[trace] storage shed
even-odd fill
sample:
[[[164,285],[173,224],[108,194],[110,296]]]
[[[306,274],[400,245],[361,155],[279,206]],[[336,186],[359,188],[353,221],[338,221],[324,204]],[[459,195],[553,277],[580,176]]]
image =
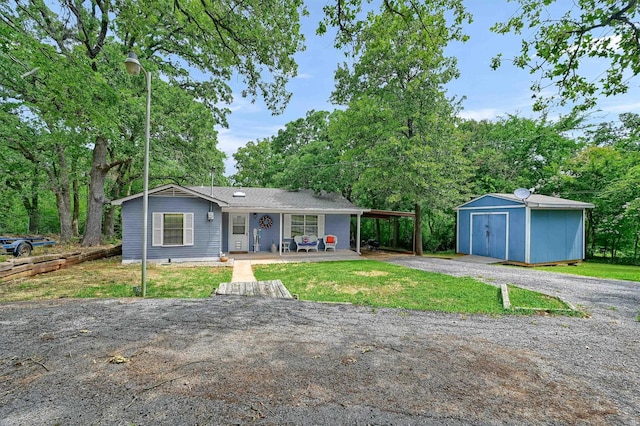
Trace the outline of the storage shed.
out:
[[[594,208],[593,204],[542,195],[534,194],[525,199],[519,198],[513,194],[491,193],[474,199],[456,208],[457,214],[457,225],[456,248],[457,253],[491,257],[528,265],[555,263],[571,263],[585,259],[585,209]]]

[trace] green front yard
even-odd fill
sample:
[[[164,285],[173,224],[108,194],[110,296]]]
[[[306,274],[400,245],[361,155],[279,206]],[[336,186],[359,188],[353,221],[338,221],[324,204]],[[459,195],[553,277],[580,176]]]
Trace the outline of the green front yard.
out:
[[[576,266],[563,265],[544,267],[537,267],[534,269],[585,276],[609,279],[615,279],[632,281],[636,281],[640,282],[640,267],[636,266],[609,264],[596,262],[583,262]]]
[[[133,286],[140,286],[141,264],[122,265],[120,257],[112,258],[83,263],[63,270],[8,282],[0,284],[0,302],[65,298],[116,298],[133,296]],[[220,282],[227,282],[231,280],[232,269],[228,267],[208,267],[162,266],[150,263],[147,272],[147,297],[156,298],[205,298],[210,296]]]
[[[396,265],[369,260],[346,261],[290,264],[254,265],[254,272],[257,280],[271,280],[280,279],[288,290],[303,300],[333,302],[346,302],[369,306],[466,313],[481,313],[496,314],[508,312],[503,309],[499,289],[470,278],[462,278],[416,270]],[[568,308],[565,304],[557,299],[524,289],[517,289],[517,306],[554,310]]]
[[[500,314],[510,312],[503,309],[501,296],[498,288],[470,278],[462,278],[416,270],[375,260],[358,260],[330,262],[273,264],[253,266],[257,280],[271,280],[280,279],[291,293],[303,300],[330,302],[347,302],[365,306],[466,313]],[[112,298],[133,297],[133,288],[140,284],[140,265],[122,265],[119,257],[81,264],[64,270],[0,284],[0,302],[65,298]],[[165,266],[150,264],[148,270],[147,298],[208,298],[221,282],[230,282],[233,268],[204,266],[190,267],[173,265]],[[566,305],[557,299],[534,292],[510,286],[511,306],[537,308],[551,311],[565,309]]]

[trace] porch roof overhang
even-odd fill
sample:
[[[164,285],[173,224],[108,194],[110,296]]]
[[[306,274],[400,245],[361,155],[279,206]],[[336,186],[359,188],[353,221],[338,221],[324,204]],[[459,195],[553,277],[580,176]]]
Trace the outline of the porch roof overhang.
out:
[[[382,210],[370,209],[372,210],[365,211],[362,215],[363,218],[368,218],[387,219],[387,220],[393,217],[409,217],[415,219],[415,213],[411,212],[390,211],[386,210]]]
[[[221,207],[222,212],[229,213],[255,213],[259,214],[263,213],[280,214],[338,214],[361,215],[365,214],[369,210],[363,209],[312,209],[290,208],[276,208],[256,206],[244,206],[240,207],[230,206]]]

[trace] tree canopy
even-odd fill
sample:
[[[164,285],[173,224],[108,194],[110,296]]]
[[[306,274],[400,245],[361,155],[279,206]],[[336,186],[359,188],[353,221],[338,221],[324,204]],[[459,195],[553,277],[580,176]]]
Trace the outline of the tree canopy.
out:
[[[598,96],[609,96],[627,92],[633,77],[640,73],[640,9],[637,0],[578,0],[571,2],[552,0],[508,0],[519,3],[520,9],[506,22],[498,23],[491,29],[497,33],[505,34],[511,32],[519,35],[528,34],[533,30],[533,36],[522,40],[520,53],[509,60],[517,67],[529,70],[531,74],[536,76],[530,88],[539,95],[550,86],[555,86],[560,104],[582,102],[582,110],[594,106]],[[548,105],[550,97],[538,96],[534,108],[539,111]],[[493,59],[493,68],[500,67],[504,56],[499,55]],[[595,74],[588,69],[596,69]]]
[[[290,98],[285,85],[296,73],[295,53],[303,49],[303,38],[299,30],[300,15],[306,13],[301,0],[259,0],[219,2],[204,2],[185,0],[163,1],[133,1],[44,2],[39,0],[18,0],[0,3],[0,91],[4,103],[14,108],[5,111],[35,125],[31,140],[9,140],[4,147],[22,155],[36,167],[48,170],[50,186],[58,201],[62,240],[73,237],[71,196],[81,184],[89,187],[84,245],[100,244],[104,206],[111,196],[121,196],[139,176],[141,157],[143,81],[126,76],[122,64],[128,50],[135,50],[146,69],[158,77],[153,84],[152,157],[160,160],[152,165],[152,179],[159,181],[192,179],[194,174],[204,174],[212,168],[222,170],[222,154],[217,150],[214,124],[225,125],[232,94],[228,81],[235,75],[244,82],[243,96],[262,99],[274,113],[280,112]]]

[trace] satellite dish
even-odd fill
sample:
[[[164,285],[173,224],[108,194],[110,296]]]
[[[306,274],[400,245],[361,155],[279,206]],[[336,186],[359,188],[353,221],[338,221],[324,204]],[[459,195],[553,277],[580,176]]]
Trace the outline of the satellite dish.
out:
[[[514,191],[514,195],[518,198],[522,200],[526,200],[531,195],[531,191],[525,188],[519,188]]]

